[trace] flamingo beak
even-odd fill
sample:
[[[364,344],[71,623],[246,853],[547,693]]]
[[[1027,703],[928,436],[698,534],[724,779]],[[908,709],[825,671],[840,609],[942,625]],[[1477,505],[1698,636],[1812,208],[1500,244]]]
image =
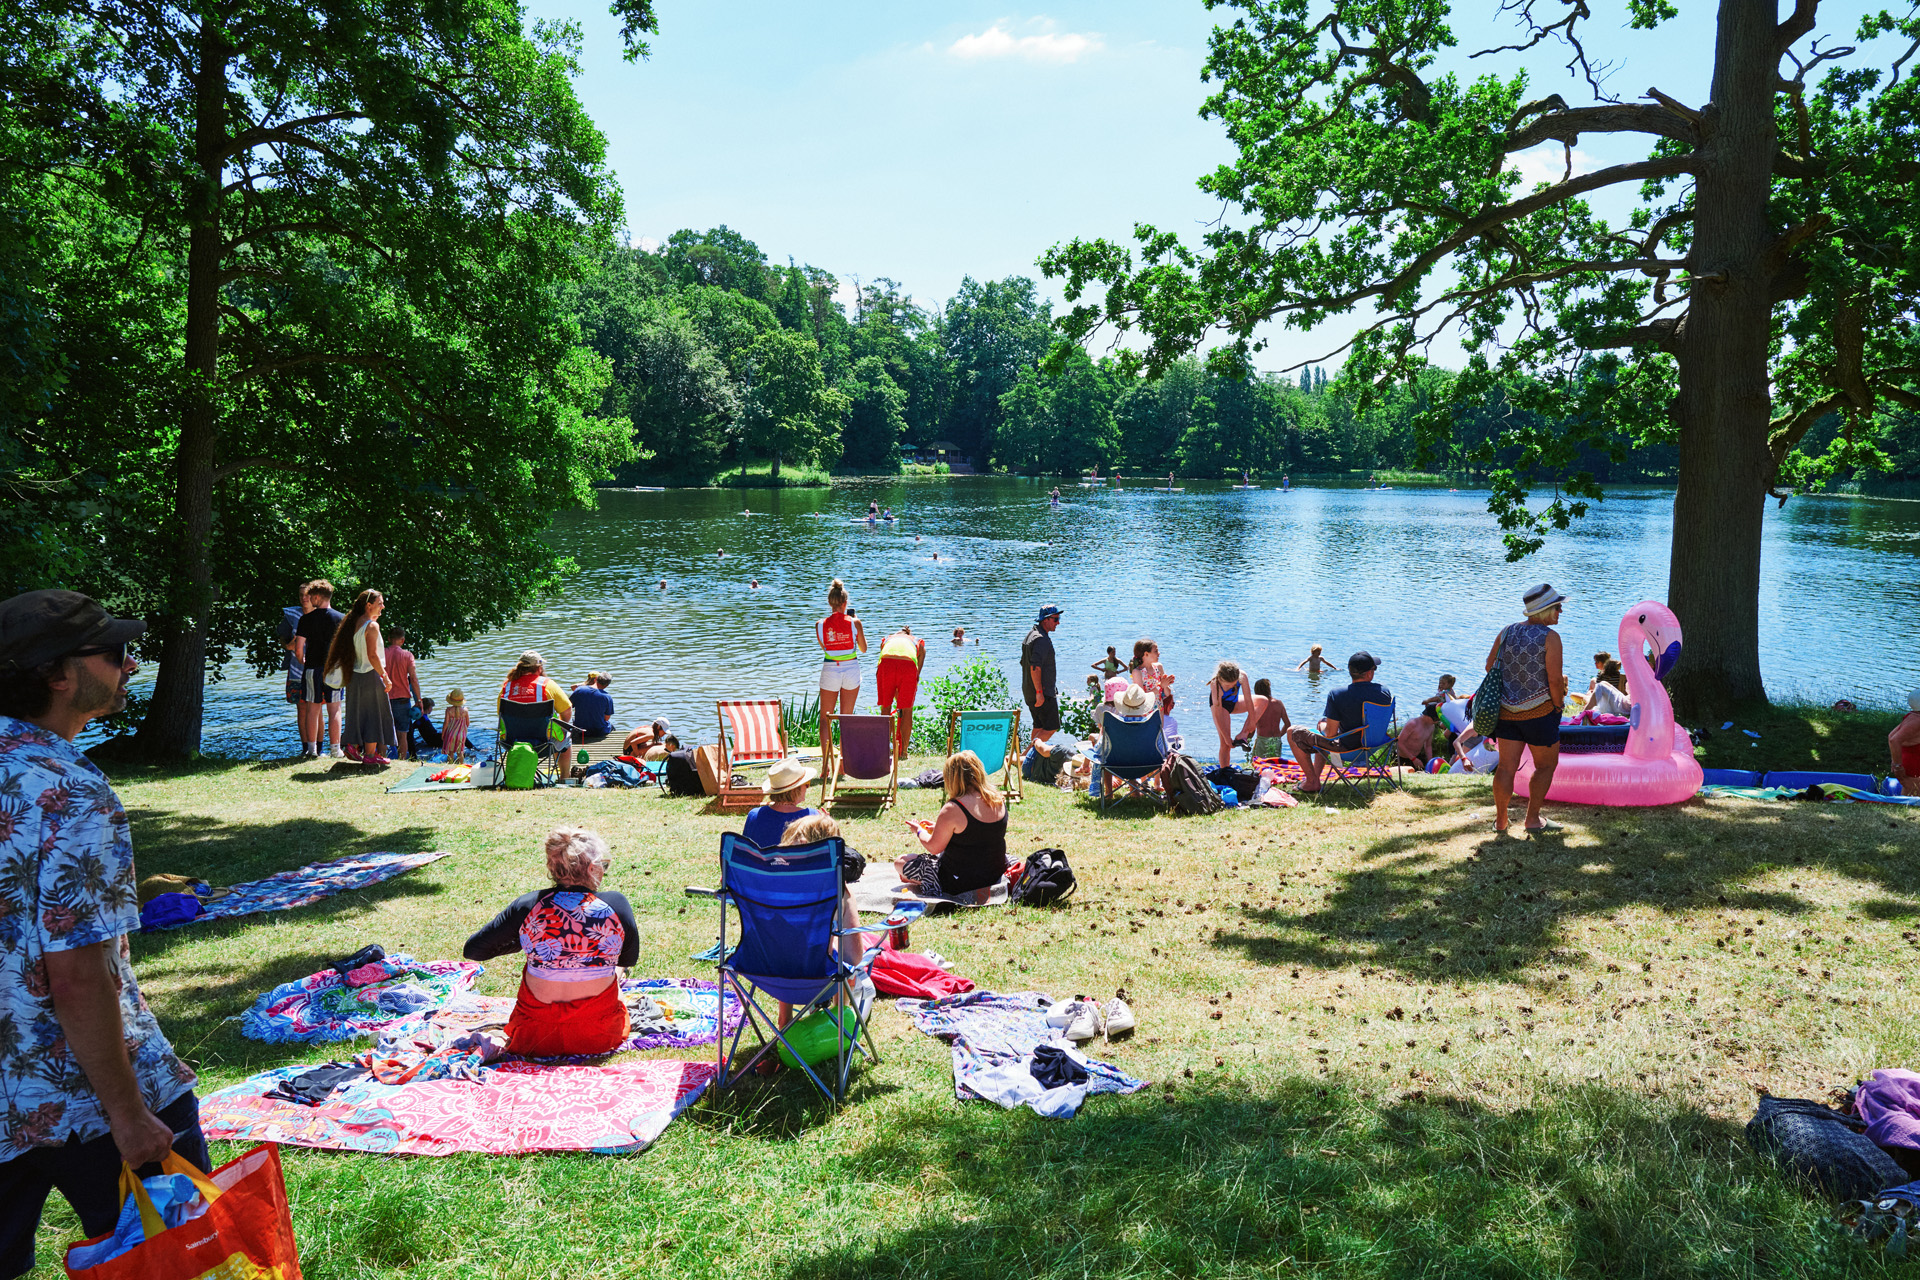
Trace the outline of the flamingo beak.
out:
[[[1677,664],[1682,647],[1679,637],[1669,638],[1664,628],[1648,627],[1648,639],[1651,647],[1653,672],[1656,679],[1663,679]]]

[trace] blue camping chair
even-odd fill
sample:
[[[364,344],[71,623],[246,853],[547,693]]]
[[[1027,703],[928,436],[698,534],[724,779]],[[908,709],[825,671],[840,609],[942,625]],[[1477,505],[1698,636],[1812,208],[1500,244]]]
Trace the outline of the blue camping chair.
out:
[[[986,774],[990,777],[997,772],[1002,774],[1002,791],[1012,800],[1023,800],[1022,778],[1019,767],[1019,735],[1022,710],[1018,707],[1008,710],[950,711],[947,750],[949,757],[958,751],[971,750],[981,759]]]
[[[1161,769],[1165,762],[1163,715],[1158,709],[1143,718],[1130,721],[1110,711],[1101,716],[1101,734],[1098,745],[1102,783],[1097,800],[1103,813],[1116,801],[1112,779],[1121,782],[1130,794],[1150,799],[1157,805],[1164,805],[1165,798],[1147,786],[1147,780]]]
[[[511,746],[524,742],[531,746],[540,759],[542,771],[551,783],[559,780],[570,740],[568,723],[555,714],[552,700],[533,703],[517,703],[501,699],[498,704],[496,754],[503,768],[496,773],[495,785],[499,787],[506,754]]]
[[[1326,781],[1336,781],[1357,796],[1381,787],[1396,789],[1401,787],[1399,754],[1397,744],[1396,703],[1379,704],[1363,702],[1364,724],[1340,734],[1340,742],[1359,738],[1360,745],[1353,749],[1328,753]]]
[[[851,930],[837,927],[842,894],[841,865],[844,843],[839,837],[765,852],[737,833],[721,835],[721,884],[718,891],[688,887],[687,895],[716,897],[722,905],[719,943],[722,1014],[728,998],[740,1000],[742,1015],[729,1044],[724,1029],[719,1039],[717,1084],[723,1088],[754,1069],[766,1053],[784,1045],[810,1081],[835,1103],[843,1102],[855,1053],[879,1061],[866,1022],[867,1009],[857,1008],[848,991],[849,984],[866,975],[879,949],[870,946],[858,964],[845,963],[832,945],[835,940],[902,927],[890,922]],[[826,1078],[802,1057],[788,1037],[794,1025],[819,1009],[845,1030],[834,1037],[837,1048],[831,1063],[821,1062]],[[726,905],[730,904],[739,912],[740,940],[729,956]],[[755,995],[792,1006],[792,1021],[780,1028],[777,1009],[762,1008]],[[739,1044],[750,1026],[759,1043],[748,1061],[739,1062]]]

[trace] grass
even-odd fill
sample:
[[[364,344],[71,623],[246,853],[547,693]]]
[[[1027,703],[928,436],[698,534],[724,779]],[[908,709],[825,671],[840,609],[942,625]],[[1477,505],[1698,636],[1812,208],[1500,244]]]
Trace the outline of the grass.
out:
[[[1733,728],[1721,730],[1724,719],[1707,727],[1696,754],[1704,767],[1752,770],[1794,770],[1886,774],[1891,765],[1886,738],[1903,713],[1877,710],[1836,711],[1824,704],[1785,701],[1757,707],[1730,717]],[[1747,736],[1745,729],[1760,734],[1758,740]]]
[[[963,913],[916,924],[912,939],[989,988],[1106,995],[1125,987],[1141,1021],[1134,1039],[1094,1051],[1155,1084],[1138,1096],[1096,1099],[1071,1123],[953,1100],[947,1051],[883,1007],[875,1025],[883,1062],[858,1073],[850,1105],[835,1113],[788,1076],[705,1099],[639,1157],[392,1158],[290,1149],[283,1153],[308,1277],[691,1277],[1576,1276],[1793,1277],[1903,1274],[1831,1227],[1832,1208],[1787,1184],[1742,1141],[1756,1089],[1817,1099],[1879,1065],[1911,1065],[1917,1057],[1909,977],[1920,931],[1920,815],[1896,808],[1710,802],[1654,811],[1555,808],[1565,835],[1545,841],[1493,841],[1487,792],[1474,780],[1427,779],[1369,803],[1179,819],[1129,805],[1102,819],[1062,792],[1033,787],[1010,824],[1013,848],[1065,847],[1082,882],[1068,909]],[[294,910],[133,939],[142,988],[209,1091],[267,1067],[330,1054],[242,1040],[231,1021],[256,994],[372,941],[423,957],[447,957],[508,898],[540,882],[537,839],[560,820],[596,826],[617,850],[612,878],[644,922],[639,973],[684,976],[715,933],[711,906],[683,899],[682,885],[711,882],[718,834],[738,821],[652,792],[384,795],[379,782],[328,762],[266,762],[164,772],[115,767],[142,872],[189,872],[227,883],[358,850],[448,848],[457,855],[378,886]],[[847,818],[850,840],[872,859],[909,851],[900,816],[930,816],[939,796],[906,791],[898,815]],[[39,1238],[46,1276],[75,1223],[57,1196]],[[511,993],[518,966],[491,964],[481,990]]]
[[[712,483],[725,488],[809,488],[830,487],[832,478],[827,471],[808,465],[791,462],[783,462],[777,477],[772,474],[772,462],[763,460],[742,466],[736,465],[717,474]]]

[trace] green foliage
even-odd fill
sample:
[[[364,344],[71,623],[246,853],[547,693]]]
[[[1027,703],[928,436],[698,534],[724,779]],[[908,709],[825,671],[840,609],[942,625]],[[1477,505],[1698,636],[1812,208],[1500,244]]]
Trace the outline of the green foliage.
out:
[[[954,711],[1012,709],[1017,703],[1005,673],[998,662],[984,654],[974,654],[956,663],[945,674],[920,681],[911,750],[915,754],[945,755],[949,714]]]
[[[782,330],[761,335],[747,354],[747,394],[744,408],[745,442],[759,454],[773,458],[776,477],[784,459],[831,464],[839,455],[838,425],[847,408],[847,397],[841,391],[827,387],[814,342],[803,334]]]
[[[888,373],[884,360],[871,354],[856,361],[847,380],[839,386],[849,405],[842,430],[843,462],[851,467],[895,469],[899,468],[899,444],[906,431],[904,408],[907,396]]]
[[[795,699],[783,698],[781,702],[781,715],[790,745],[820,747],[820,704],[818,694],[814,693]]]

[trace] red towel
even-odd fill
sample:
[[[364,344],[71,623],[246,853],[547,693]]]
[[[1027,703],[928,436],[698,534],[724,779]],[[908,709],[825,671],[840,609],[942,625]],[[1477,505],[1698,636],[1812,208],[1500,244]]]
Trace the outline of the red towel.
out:
[[[600,993],[579,1000],[546,1002],[531,993],[524,976],[513,1012],[507,1024],[508,1052],[529,1057],[585,1056],[610,1053],[622,1047],[629,1035],[629,1022],[617,981],[609,983]]]
[[[973,990],[975,984],[970,980],[941,969],[925,956],[917,953],[882,950],[872,966],[871,973],[876,989],[886,995],[930,999]]]

